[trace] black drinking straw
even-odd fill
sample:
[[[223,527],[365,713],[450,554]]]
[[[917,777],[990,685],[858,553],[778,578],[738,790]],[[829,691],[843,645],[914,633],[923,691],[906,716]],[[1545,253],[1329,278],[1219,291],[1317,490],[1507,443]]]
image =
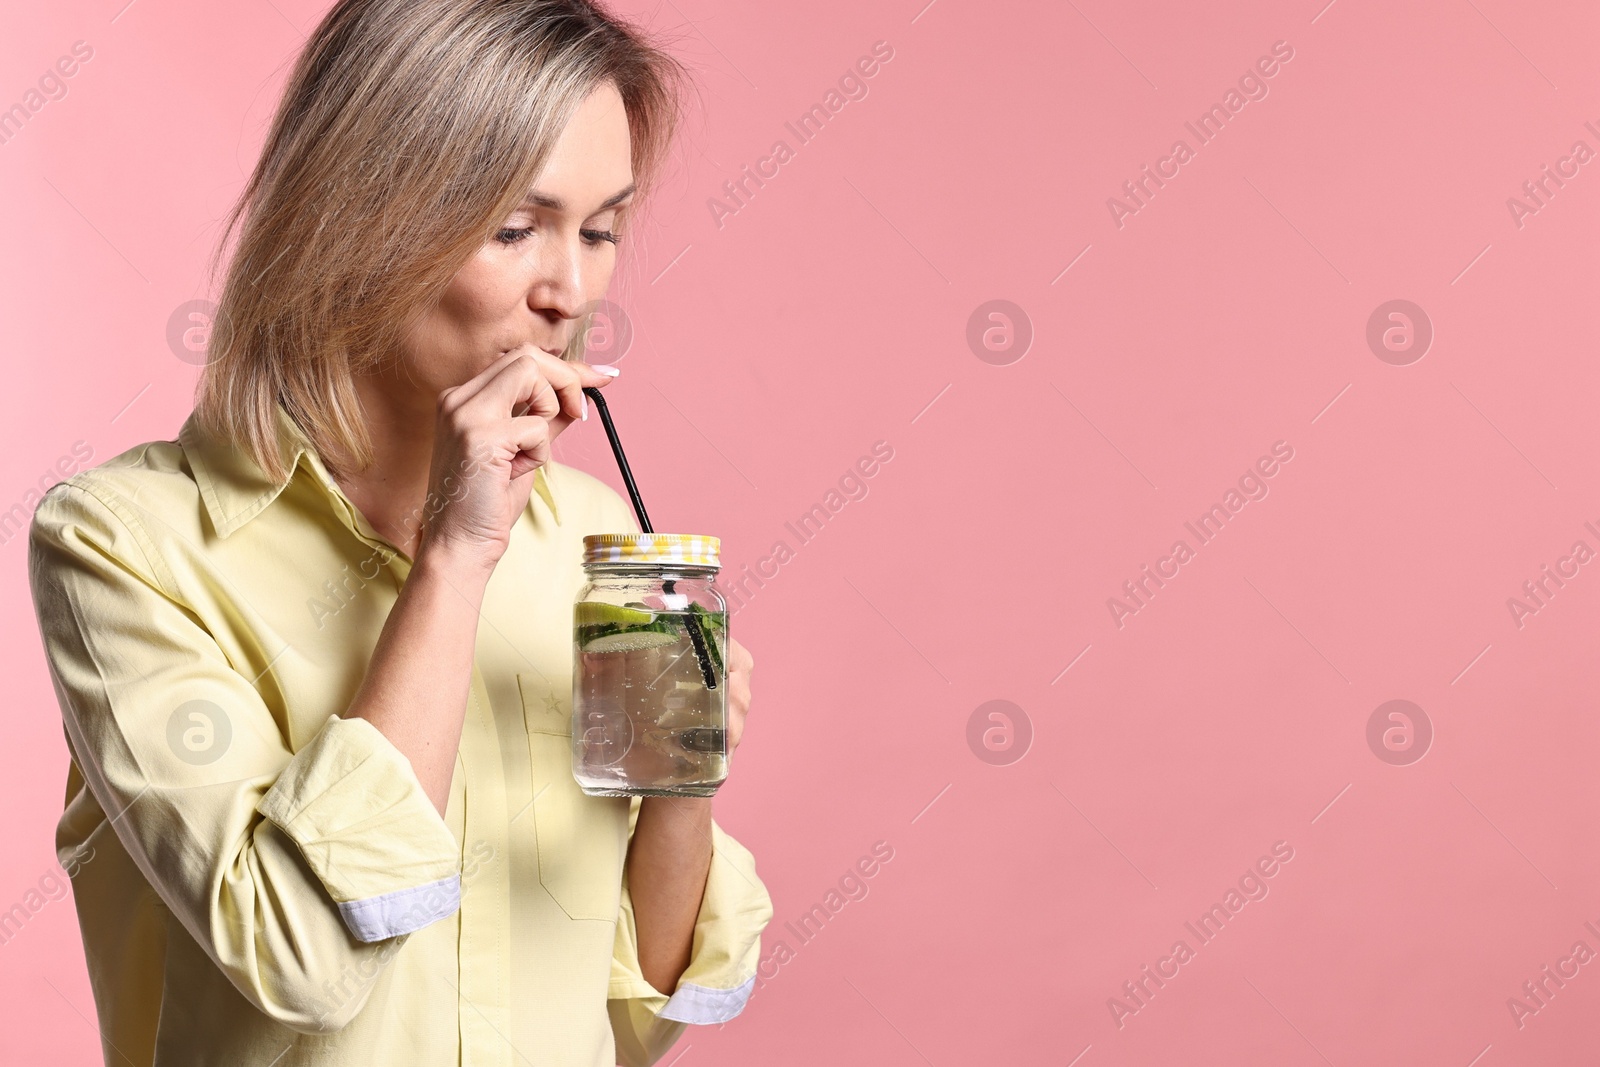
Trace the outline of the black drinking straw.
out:
[[[598,388],[586,387],[582,391],[596,406],[623,479],[642,532],[654,533],[624,453],[605,400]],[[698,620],[691,611],[685,610],[686,626],[702,673],[705,689],[712,690],[717,689],[717,680]],[[663,580],[663,590],[668,596],[675,592],[675,580]]]

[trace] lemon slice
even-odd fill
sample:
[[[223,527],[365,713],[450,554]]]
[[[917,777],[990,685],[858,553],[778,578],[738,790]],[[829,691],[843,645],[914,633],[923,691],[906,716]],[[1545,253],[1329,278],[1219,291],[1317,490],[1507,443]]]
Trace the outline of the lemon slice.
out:
[[[628,627],[647,626],[654,621],[654,613],[647,610],[595,601],[584,601],[577,604],[575,610],[575,623],[580,626],[589,626],[611,624]]]
[[[602,653],[636,651],[644,650],[670,644],[678,640],[677,635],[655,631],[646,630],[607,634],[593,639],[582,646],[582,650],[587,653]]]

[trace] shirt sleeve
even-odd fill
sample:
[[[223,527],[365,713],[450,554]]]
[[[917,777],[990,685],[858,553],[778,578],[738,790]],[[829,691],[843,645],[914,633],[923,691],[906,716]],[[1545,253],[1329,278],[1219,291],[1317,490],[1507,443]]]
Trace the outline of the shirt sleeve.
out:
[[[369,991],[324,1004],[328,979],[339,988],[351,973],[370,979],[394,953],[394,941],[456,911],[460,901],[460,845],[429,800],[404,755],[367,721],[332,717],[297,752],[288,749],[284,731],[258,690],[271,690],[270,668],[254,678],[238,671],[184,599],[128,501],[81,476],[46,493],[31,524],[29,576],[43,641],[74,761],[120,842],[152,888],[243,996],[267,1015],[305,1034],[337,1030],[355,1016]]]
[[[619,1063],[627,1067],[647,1067],[665,1054],[689,1024],[725,1023],[740,1014],[756,986],[761,934],[773,914],[767,890],[757,876],[753,855],[712,821],[712,862],[693,933],[690,962],[670,996],[654,988],[644,977],[638,960],[636,927],[626,873],[624,877],[616,933],[608,1003]],[[630,809],[630,841],[641,803],[635,797]]]

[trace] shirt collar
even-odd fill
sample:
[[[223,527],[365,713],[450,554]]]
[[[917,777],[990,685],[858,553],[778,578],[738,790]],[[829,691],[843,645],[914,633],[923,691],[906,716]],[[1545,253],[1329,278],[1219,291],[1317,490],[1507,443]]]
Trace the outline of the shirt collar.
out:
[[[287,475],[273,480],[242,448],[203,433],[193,412],[180,429],[178,440],[187,457],[207,512],[219,538],[226,538],[264,511],[281,493],[301,466],[306,467],[315,481],[329,496],[354,512],[305,433],[279,403],[275,405],[276,441]],[[544,466],[536,470],[534,488],[559,525],[559,512]]]

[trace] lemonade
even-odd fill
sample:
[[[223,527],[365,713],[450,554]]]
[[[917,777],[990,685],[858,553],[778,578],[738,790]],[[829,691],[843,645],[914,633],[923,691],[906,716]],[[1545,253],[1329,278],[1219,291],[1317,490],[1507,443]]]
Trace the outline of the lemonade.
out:
[[[727,615],[678,596],[680,611],[649,607],[641,600],[622,605],[584,600],[575,605],[574,774],[584,791],[592,795],[712,795],[727,775],[724,672]]]

